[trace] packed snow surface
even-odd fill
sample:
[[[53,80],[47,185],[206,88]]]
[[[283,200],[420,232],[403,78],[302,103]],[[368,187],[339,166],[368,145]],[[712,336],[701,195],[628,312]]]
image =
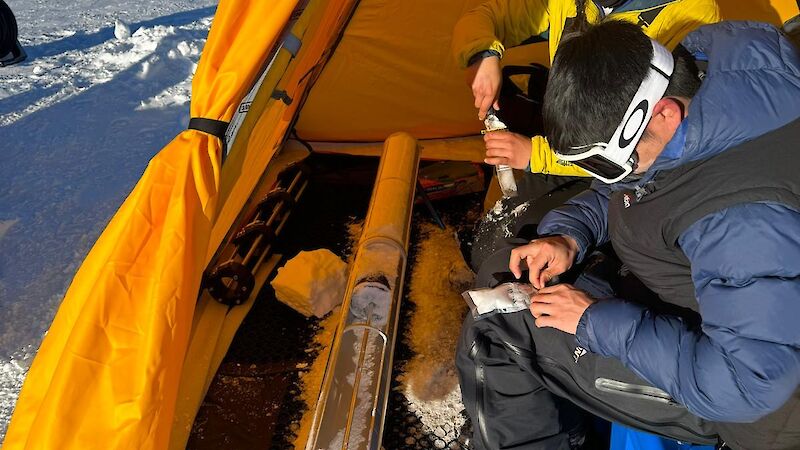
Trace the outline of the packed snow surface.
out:
[[[4,437],[8,421],[28,367],[79,264],[154,155],[188,124],[191,81],[217,4],[213,0],[74,0],[66,3],[41,0],[6,0],[17,17],[21,42],[29,57],[23,64],[0,68],[0,273],[0,389],[0,442]]]

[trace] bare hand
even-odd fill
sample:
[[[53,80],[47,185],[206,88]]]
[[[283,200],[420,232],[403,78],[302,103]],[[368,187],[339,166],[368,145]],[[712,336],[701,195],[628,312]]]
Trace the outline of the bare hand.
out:
[[[502,79],[502,72],[500,64],[500,58],[496,56],[489,56],[473,64],[467,68],[467,83],[471,88],[475,99],[474,105],[479,111],[478,116],[480,120],[484,120],[489,109],[492,105],[496,111],[500,109],[498,100]]]
[[[588,294],[568,284],[561,284],[541,289],[531,297],[530,311],[535,318],[536,327],[551,327],[575,335],[581,317],[589,306],[595,302]]]
[[[518,280],[522,274],[520,263],[524,260],[528,266],[530,282],[538,289],[542,289],[549,280],[569,269],[572,265],[578,252],[577,242],[572,237],[566,236],[554,236],[534,240],[530,243],[512,250],[508,268]]]
[[[523,135],[509,132],[492,132],[484,134],[484,139],[486,146],[486,157],[484,160],[487,164],[496,165],[500,164],[509,166],[516,169],[525,169],[529,165],[531,154],[531,139]]]

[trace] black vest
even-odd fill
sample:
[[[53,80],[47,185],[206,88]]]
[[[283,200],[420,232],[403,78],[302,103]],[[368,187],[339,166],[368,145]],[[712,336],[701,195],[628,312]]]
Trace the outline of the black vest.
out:
[[[690,262],[680,248],[677,241],[682,232],[704,216],[737,204],[760,202],[775,202],[800,210],[800,118],[783,127],[705,160],[695,161],[671,170],[660,172],[645,187],[639,199],[633,190],[623,190],[612,193],[609,202],[608,215],[609,233],[614,248],[620,258],[645,285],[658,294],[662,301],[698,311],[694,285],[691,276]]]

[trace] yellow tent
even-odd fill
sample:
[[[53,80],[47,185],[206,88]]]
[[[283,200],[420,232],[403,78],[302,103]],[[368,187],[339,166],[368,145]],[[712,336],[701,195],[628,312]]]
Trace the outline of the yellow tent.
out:
[[[184,446],[195,412],[231,338],[248,309],[231,307],[247,298],[234,292],[222,293],[228,304],[213,301],[208,280],[200,289],[205,270],[248,294],[259,287],[272,267],[268,258],[250,281],[239,280],[242,261],[251,255],[234,257],[229,246],[248,234],[240,229],[250,221],[246,214],[265,193],[279,191],[271,202],[289,201],[302,186],[300,169],[285,177],[286,167],[304,158],[306,151],[297,140],[287,139],[292,129],[315,151],[379,155],[383,140],[396,131],[405,131],[420,139],[422,158],[482,161],[482,148],[470,94],[450,54],[450,33],[458,16],[480,0],[434,0],[427,2],[375,0],[221,0],[193,84],[192,113],[194,129],[184,131],[154,157],[144,175],[104,231],[78,271],[31,368],[17,404],[4,445],[4,449],[164,449]],[[795,0],[719,0],[726,17],[781,22],[799,13]],[[536,43],[510,51],[504,62],[547,62],[547,48]],[[217,136],[228,130],[227,149]],[[264,220],[274,233],[281,223]],[[221,270],[218,261],[236,260]]]

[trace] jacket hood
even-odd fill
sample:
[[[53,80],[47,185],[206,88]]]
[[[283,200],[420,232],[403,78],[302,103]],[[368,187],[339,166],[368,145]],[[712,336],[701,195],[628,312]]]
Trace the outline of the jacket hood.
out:
[[[688,113],[671,140],[644,176],[644,180],[650,179],[657,171],[670,169],[692,161],[708,158],[781,127],[800,117],[800,55],[797,48],[777,29],[770,24],[751,22],[723,22],[702,27],[688,35],[682,43],[698,60],[708,62],[707,73],[700,88],[688,107]]]

